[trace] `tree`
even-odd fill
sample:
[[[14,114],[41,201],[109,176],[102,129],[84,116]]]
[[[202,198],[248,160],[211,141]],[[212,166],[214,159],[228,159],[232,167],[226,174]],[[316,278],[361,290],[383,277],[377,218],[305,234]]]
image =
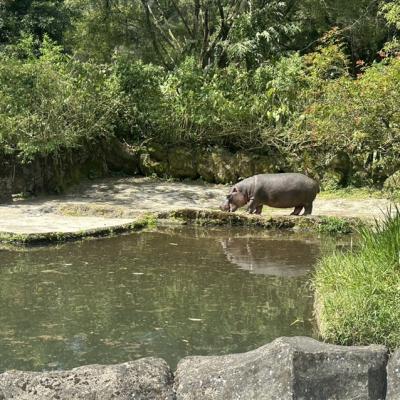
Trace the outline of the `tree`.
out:
[[[0,3],[0,43],[15,43],[20,37],[22,33],[27,34],[31,34],[36,38],[41,41],[45,35],[61,44],[62,42],[64,33],[70,25],[71,11],[66,5],[64,0],[6,0]]]

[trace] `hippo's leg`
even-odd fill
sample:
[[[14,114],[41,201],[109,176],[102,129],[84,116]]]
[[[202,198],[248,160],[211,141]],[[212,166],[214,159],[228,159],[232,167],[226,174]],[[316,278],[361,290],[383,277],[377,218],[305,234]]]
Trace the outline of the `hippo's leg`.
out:
[[[313,207],[313,204],[311,203],[309,204],[304,206],[305,209],[303,215],[311,215]]]
[[[298,216],[303,208],[303,206],[296,206],[294,210],[290,215],[294,215]]]
[[[248,206],[248,212],[251,214],[255,213],[255,212],[257,208],[257,206],[256,206],[254,198],[251,198],[249,203]]]
[[[260,205],[256,207],[254,213],[255,214],[261,215],[260,214],[262,213],[263,205]]]

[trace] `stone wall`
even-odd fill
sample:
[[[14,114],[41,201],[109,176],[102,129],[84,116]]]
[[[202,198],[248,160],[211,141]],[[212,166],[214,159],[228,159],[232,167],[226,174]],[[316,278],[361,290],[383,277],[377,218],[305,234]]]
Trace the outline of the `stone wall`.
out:
[[[143,147],[138,151],[139,155],[139,170],[144,175],[154,175],[184,179],[194,179],[201,178],[207,182],[218,183],[230,183],[249,176],[259,173],[265,173],[282,172],[290,170],[290,166],[285,164],[282,159],[271,154],[252,154],[248,152],[240,151],[234,153],[222,148],[206,148],[208,149],[181,147],[165,148],[160,145],[154,144],[150,146]]]
[[[116,140],[87,144],[75,149],[70,149],[60,153],[47,156],[41,156],[29,161],[20,161],[17,156],[0,155],[0,203],[12,201],[12,194],[21,193],[27,195],[36,195],[42,193],[60,193],[73,184],[78,183],[83,179],[90,179],[108,176],[114,171],[132,175],[138,174],[139,159],[137,154],[128,146]]]
[[[288,400],[345,400],[356,399],[381,400],[386,399],[391,400],[400,399],[400,352],[395,352],[389,359],[386,347],[377,345],[349,347],[325,344],[306,337],[283,337],[255,350],[246,353],[221,356],[201,356],[187,357],[180,361],[174,375],[163,359],[147,358],[111,366],[94,365],[81,367],[68,371],[45,372],[41,373],[33,372],[11,371],[0,374],[0,399],[40,400],[53,399],[67,400],[89,399],[106,400],[110,399],[169,400],[257,400],[261,399]]]
[[[11,194],[18,193],[36,194],[41,193],[61,193],[69,186],[85,178],[95,178],[107,176],[114,173],[129,175],[137,174],[167,178],[188,179],[200,179],[213,183],[231,183],[258,173],[295,172],[306,173],[320,182],[322,189],[334,189],[346,184],[352,169],[348,156],[339,155],[328,163],[323,171],[318,171],[303,160],[289,161],[283,156],[267,150],[260,153],[245,151],[232,152],[226,149],[214,147],[207,148],[195,147],[168,147],[158,144],[131,146],[114,139],[109,141],[86,144],[75,150],[68,150],[58,155],[43,156],[26,163],[0,155],[0,203],[10,201]],[[399,187],[397,173],[387,183],[387,188]]]

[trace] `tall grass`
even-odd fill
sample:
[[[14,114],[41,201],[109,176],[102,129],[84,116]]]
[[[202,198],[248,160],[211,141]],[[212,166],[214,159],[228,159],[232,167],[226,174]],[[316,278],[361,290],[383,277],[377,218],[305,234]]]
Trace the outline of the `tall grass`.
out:
[[[378,343],[394,348],[400,346],[400,211],[397,207],[394,214],[387,212],[383,221],[375,223],[375,227],[364,227],[361,231],[361,243],[357,250],[346,253],[339,253],[323,258],[318,265],[313,280],[315,291],[315,302],[318,325],[323,338],[329,341],[341,344],[361,344]]]

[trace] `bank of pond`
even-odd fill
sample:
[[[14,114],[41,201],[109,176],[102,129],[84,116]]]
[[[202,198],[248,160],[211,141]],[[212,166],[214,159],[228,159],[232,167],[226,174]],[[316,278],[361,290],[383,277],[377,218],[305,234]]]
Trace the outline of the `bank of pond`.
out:
[[[380,344],[392,351],[400,345],[400,303],[400,215],[398,209],[373,226],[360,226],[356,235],[329,235],[320,231],[305,232],[237,226],[162,225],[119,236],[70,242],[54,245],[11,248],[3,247],[1,251],[0,302],[3,310],[0,316],[0,373],[11,369],[36,371],[51,370],[65,370],[88,364],[113,364],[146,357],[162,357],[173,369],[183,357],[191,355],[219,355],[247,352],[283,336],[307,336],[337,344],[352,345]],[[339,225],[335,219],[330,225]]]

